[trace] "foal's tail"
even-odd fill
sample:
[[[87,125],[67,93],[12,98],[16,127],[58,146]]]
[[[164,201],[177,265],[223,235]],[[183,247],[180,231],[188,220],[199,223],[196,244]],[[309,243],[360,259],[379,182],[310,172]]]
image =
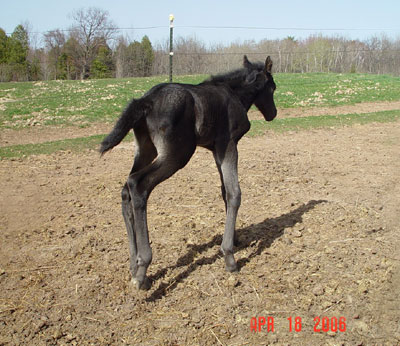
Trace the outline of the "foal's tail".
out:
[[[123,112],[112,130],[108,135],[102,142],[99,150],[102,156],[106,152],[114,147],[120,143],[130,130],[134,128],[135,124],[151,110],[151,102],[142,98],[136,100],[132,100]]]

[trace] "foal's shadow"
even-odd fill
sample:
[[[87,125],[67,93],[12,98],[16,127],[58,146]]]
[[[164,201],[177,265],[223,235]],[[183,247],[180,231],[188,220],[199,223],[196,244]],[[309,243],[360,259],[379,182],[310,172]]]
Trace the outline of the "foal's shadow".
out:
[[[239,269],[243,267],[255,257],[261,254],[266,248],[270,247],[273,242],[283,234],[285,228],[292,227],[298,223],[302,222],[302,216],[319,204],[327,202],[326,200],[312,200],[307,203],[290,212],[275,218],[269,218],[258,224],[254,224],[242,229],[237,229],[239,244],[236,250],[244,249],[254,245],[258,240],[258,244],[255,249],[248,257],[240,259],[238,262]],[[158,280],[165,276],[168,270],[186,266],[186,269],[167,282],[160,285],[145,301],[152,302],[160,299],[173,289],[201,265],[214,263],[218,258],[222,257],[219,248],[222,241],[222,234],[217,234],[209,242],[202,244],[194,245],[190,245],[188,252],[177,260],[176,264],[160,270],[148,278],[153,282]],[[218,247],[218,251],[213,255],[209,257],[203,257],[195,260],[195,256],[216,246]]]

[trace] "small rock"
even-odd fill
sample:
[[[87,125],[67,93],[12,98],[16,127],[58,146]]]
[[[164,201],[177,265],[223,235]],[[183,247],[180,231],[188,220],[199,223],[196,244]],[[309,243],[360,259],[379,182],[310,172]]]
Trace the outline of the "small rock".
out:
[[[195,243],[195,242],[192,238],[188,238],[186,242],[187,245],[194,245]]]
[[[328,301],[323,301],[321,305],[322,309],[325,309],[323,310],[330,308],[332,305],[332,303]]]
[[[272,333],[270,333],[269,335],[268,333],[269,340],[271,344],[277,344],[279,341],[278,336],[276,334]]]
[[[294,230],[290,233],[292,233],[293,237],[298,237],[296,238],[302,237],[302,233],[298,230]]]
[[[288,245],[291,245],[293,243],[291,239],[289,238],[284,237],[283,239],[282,237],[282,242]]]
[[[368,291],[368,287],[366,282],[364,281],[362,281],[359,283],[358,290],[361,293],[367,293]]]
[[[313,288],[312,292],[315,296],[319,296],[324,294],[324,289],[322,285],[318,285]]]
[[[191,319],[193,323],[199,323],[201,321],[201,317],[197,314],[193,314]]]
[[[292,258],[292,262],[296,264],[299,264],[301,262],[301,258],[298,256],[296,256]]]
[[[72,334],[67,334],[66,336],[66,340],[70,342],[71,342],[71,341],[76,339],[76,336],[70,335]]]
[[[53,338],[57,340],[58,339],[62,338],[63,336],[63,332],[62,332],[60,327],[58,327],[53,334]]]
[[[239,284],[239,280],[233,275],[231,275],[227,280],[227,284],[228,286],[234,288],[232,287],[237,287]]]
[[[48,326],[48,321],[44,319],[41,319],[38,324],[36,328],[36,332],[38,332],[42,330],[47,328],[49,325]]]
[[[364,322],[360,320],[355,322],[354,323],[353,330],[354,330],[359,333],[364,335],[368,335],[369,333],[369,329],[368,325]]]
[[[297,225],[293,226],[293,231],[295,232],[299,232],[303,230],[304,230],[304,226],[300,224],[295,224]]]

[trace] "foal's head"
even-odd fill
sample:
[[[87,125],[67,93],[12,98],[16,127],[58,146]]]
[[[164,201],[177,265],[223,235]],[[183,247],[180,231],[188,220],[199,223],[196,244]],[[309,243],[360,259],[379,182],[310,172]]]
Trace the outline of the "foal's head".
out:
[[[275,106],[273,95],[276,88],[276,86],[271,73],[273,63],[270,57],[268,56],[265,62],[265,65],[261,64],[251,64],[245,55],[243,65],[248,71],[248,75],[246,81],[250,84],[254,84],[257,89],[257,95],[254,103],[263,115],[267,121],[271,121],[275,118],[277,114],[277,110]]]

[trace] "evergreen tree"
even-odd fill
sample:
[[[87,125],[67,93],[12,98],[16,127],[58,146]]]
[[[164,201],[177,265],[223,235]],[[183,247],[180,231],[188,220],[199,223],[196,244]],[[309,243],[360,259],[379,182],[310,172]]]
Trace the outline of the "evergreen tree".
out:
[[[69,79],[70,75],[68,73],[68,65],[69,67],[68,60],[68,55],[64,52],[58,57],[57,62],[57,74],[56,79],[64,80]]]
[[[10,77],[8,78],[11,80],[20,81],[24,81],[29,79],[28,66],[27,58],[29,50],[29,45],[28,34],[26,30],[22,25],[18,25],[7,41],[8,45],[7,46],[8,50],[7,59],[8,68]]]
[[[26,62],[29,49],[28,34],[26,30],[22,25],[18,25],[15,29],[10,38],[10,41],[9,48],[10,46],[8,62],[12,64],[17,64],[21,65],[26,66]]]
[[[134,76],[143,76],[143,66],[142,51],[140,42],[136,41],[133,41],[135,42],[130,43],[127,49],[127,53],[128,57],[127,61],[128,63],[128,73],[129,77]]]
[[[8,61],[8,49],[9,39],[5,32],[1,27],[0,29],[0,64],[7,63]]]
[[[10,66],[8,65],[9,49],[9,38],[6,34],[4,30],[0,28],[0,82],[7,82],[11,80],[12,78],[12,72]]]
[[[112,57],[112,52],[110,48],[106,45],[100,46],[96,57],[92,63],[91,70],[91,78],[111,78],[113,74],[114,67]]]
[[[126,65],[127,65],[125,69],[127,76],[137,76],[142,77],[151,75],[154,58],[154,52],[150,41],[148,37],[144,36],[141,42],[135,41],[129,44],[129,45],[124,52],[126,56],[124,60]]]
[[[151,42],[150,41],[147,35],[142,38],[141,45],[141,47],[143,59],[143,65],[142,69],[143,73],[143,76],[150,76],[152,71],[153,61],[154,63],[154,53]]]

